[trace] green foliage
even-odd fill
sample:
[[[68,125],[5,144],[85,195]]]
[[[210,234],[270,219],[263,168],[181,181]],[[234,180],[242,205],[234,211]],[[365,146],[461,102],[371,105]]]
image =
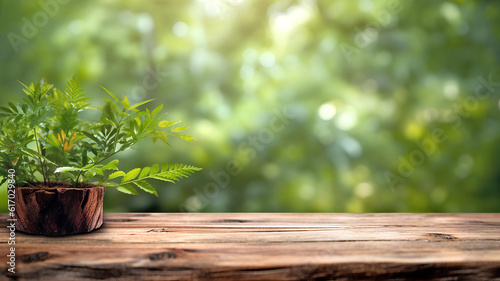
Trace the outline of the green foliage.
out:
[[[163,104],[152,110],[138,108],[153,100],[148,100],[131,105],[127,96],[120,100],[110,91],[103,87],[110,99],[103,98],[104,105],[91,108],[87,97],[74,77],[68,82],[65,91],[54,88],[43,80],[36,84],[24,85],[24,92],[27,96],[18,104],[10,103],[6,106],[0,107],[0,144],[2,148],[0,152],[0,173],[3,183],[6,179],[8,169],[16,169],[17,183],[31,185],[41,182],[48,186],[63,182],[79,187],[93,179],[97,180],[94,184],[105,184],[127,194],[138,194],[133,185],[151,194],[158,195],[155,189],[147,180],[154,179],[173,183],[201,169],[195,167],[181,164],[163,164],[160,171],[158,163],[150,167],[134,169],[126,173],[117,169],[119,160],[110,158],[132,147],[139,142],[147,138],[160,139],[169,145],[168,136],[175,136],[191,142],[195,138],[178,133],[189,127],[172,127],[179,122],[162,120],[166,113],[162,113]],[[100,120],[81,120],[78,114],[87,109],[98,109],[101,113]],[[110,180],[121,177],[121,183],[115,183]],[[117,171],[107,176],[106,172],[110,170]],[[167,127],[168,131],[162,130]]]
[[[186,178],[194,172],[199,170],[199,168],[188,165],[180,164],[165,164],[162,165],[161,170],[159,170],[159,165],[155,164],[151,167],[137,168],[132,170],[127,173],[120,171],[115,172],[109,175],[108,179],[112,179],[122,177],[121,182],[116,185],[120,191],[130,194],[137,194],[137,192],[132,185],[133,184],[144,191],[158,196],[156,190],[145,180],[150,179],[155,179],[173,183],[183,178]]]
[[[489,99],[479,100],[477,108],[472,101],[481,78],[499,82],[500,2],[451,0],[428,3],[423,1],[361,0],[163,1],[90,1],[67,1],[32,38],[22,32],[41,10],[39,1],[1,1],[0,29],[3,33],[0,106],[16,99],[19,87],[15,81],[33,81],[45,74],[51,81],[66,81],[68,73],[76,73],[90,98],[113,97],[91,86],[100,84],[116,93],[125,93],[130,104],[149,99],[162,100],[169,113],[192,127],[188,132],[202,139],[195,147],[174,145],[180,141],[168,136],[174,150],[139,143],[140,153],[130,150],[118,155],[120,169],[126,171],[164,161],[196,164],[210,169],[207,173],[178,183],[160,201],[117,194],[106,198],[105,212],[175,212],[180,210],[220,212],[500,212],[500,135],[498,102],[500,89],[494,85]],[[388,171],[399,176],[398,168],[435,128],[442,128],[448,137],[404,181],[391,188],[384,175]],[[0,189],[0,211],[7,211],[7,189]],[[295,118],[279,123],[285,116],[274,114],[275,110],[289,113]],[[9,42],[11,33],[26,38]],[[126,153],[133,154],[133,163],[125,162]],[[273,128],[277,129],[272,136],[266,133]],[[487,94],[486,85],[479,90]],[[157,188],[167,183],[157,182]]]

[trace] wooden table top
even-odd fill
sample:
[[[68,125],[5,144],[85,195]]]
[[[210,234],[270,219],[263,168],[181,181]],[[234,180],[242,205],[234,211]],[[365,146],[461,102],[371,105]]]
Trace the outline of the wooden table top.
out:
[[[395,213],[389,214],[309,213],[105,213],[103,227],[91,233],[60,237],[48,237],[16,233],[16,274],[7,273],[8,235],[7,214],[0,214],[1,249],[0,262],[3,272],[0,280],[245,280],[475,280],[500,280],[500,214],[421,214]]]

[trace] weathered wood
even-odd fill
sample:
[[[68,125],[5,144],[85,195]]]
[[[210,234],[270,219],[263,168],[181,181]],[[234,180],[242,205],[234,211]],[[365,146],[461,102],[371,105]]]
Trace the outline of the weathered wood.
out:
[[[103,222],[103,198],[105,190],[105,186],[87,187],[81,187],[77,188],[56,186],[40,188],[32,187],[17,187],[15,201],[16,210],[15,214],[17,230],[27,233],[55,236],[89,232],[101,226]]]
[[[16,237],[16,274],[7,276],[13,280],[253,280],[494,280],[500,280],[500,214],[326,214],[322,213],[306,214],[194,214],[145,213],[125,214],[104,214],[104,227],[91,233],[64,237],[50,237],[27,235],[18,233]],[[6,213],[0,216],[0,235],[7,238]],[[5,273],[7,250],[0,252],[0,263]],[[2,239],[2,249],[7,249],[6,239]]]

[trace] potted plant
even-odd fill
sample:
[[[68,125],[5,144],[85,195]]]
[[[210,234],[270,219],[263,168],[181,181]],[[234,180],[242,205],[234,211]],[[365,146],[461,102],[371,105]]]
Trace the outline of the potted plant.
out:
[[[103,88],[109,97],[103,99],[105,105],[92,107],[77,80],[74,78],[67,83],[65,90],[59,90],[42,81],[35,85],[24,86],[24,92],[27,96],[17,104],[12,103],[0,108],[0,166],[1,184],[8,180],[9,194],[15,194],[15,208],[16,228],[22,232],[54,236],[88,232],[100,227],[103,222],[103,197],[106,188],[114,188],[125,193],[135,195],[139,189],[158,196],[156,189],[147,181],[151,179],[174,182],[188,176],[201,169],[189,165],[162,163],[125,172],[118,169],[118,160],[112,158],[117,154],[130,148],[146,138],[152,138],[154,143],[158,139],[169,145],[168,136],[172,135],[188,141],[194,141],[193,137],[179,133],[189,127],[176,126],[180,121],[163,121],[162,104],[152,110],[139,108],[152,100],[145,101],[130,105],[127,97],[119,99],[110,91]],[[86,110],[99,110],[100,120],[82,120],[81,112]]]

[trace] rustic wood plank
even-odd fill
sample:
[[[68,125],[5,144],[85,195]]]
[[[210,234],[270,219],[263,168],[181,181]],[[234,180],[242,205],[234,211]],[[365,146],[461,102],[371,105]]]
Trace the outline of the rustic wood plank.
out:
[[[115,214],[107,213],[102,228],[91,233],[64,237],[48,237],[16,233],[16,275],[6,275],[7,280],[212,280],[416,280],[500,280],[500,214],[293,214],[261,213],[199,214],[161,213]],[[0,214],[0,230],[2,237],[8,237],[7,214]],[[7,242],[2,238],[1,268],[6,273]]]

